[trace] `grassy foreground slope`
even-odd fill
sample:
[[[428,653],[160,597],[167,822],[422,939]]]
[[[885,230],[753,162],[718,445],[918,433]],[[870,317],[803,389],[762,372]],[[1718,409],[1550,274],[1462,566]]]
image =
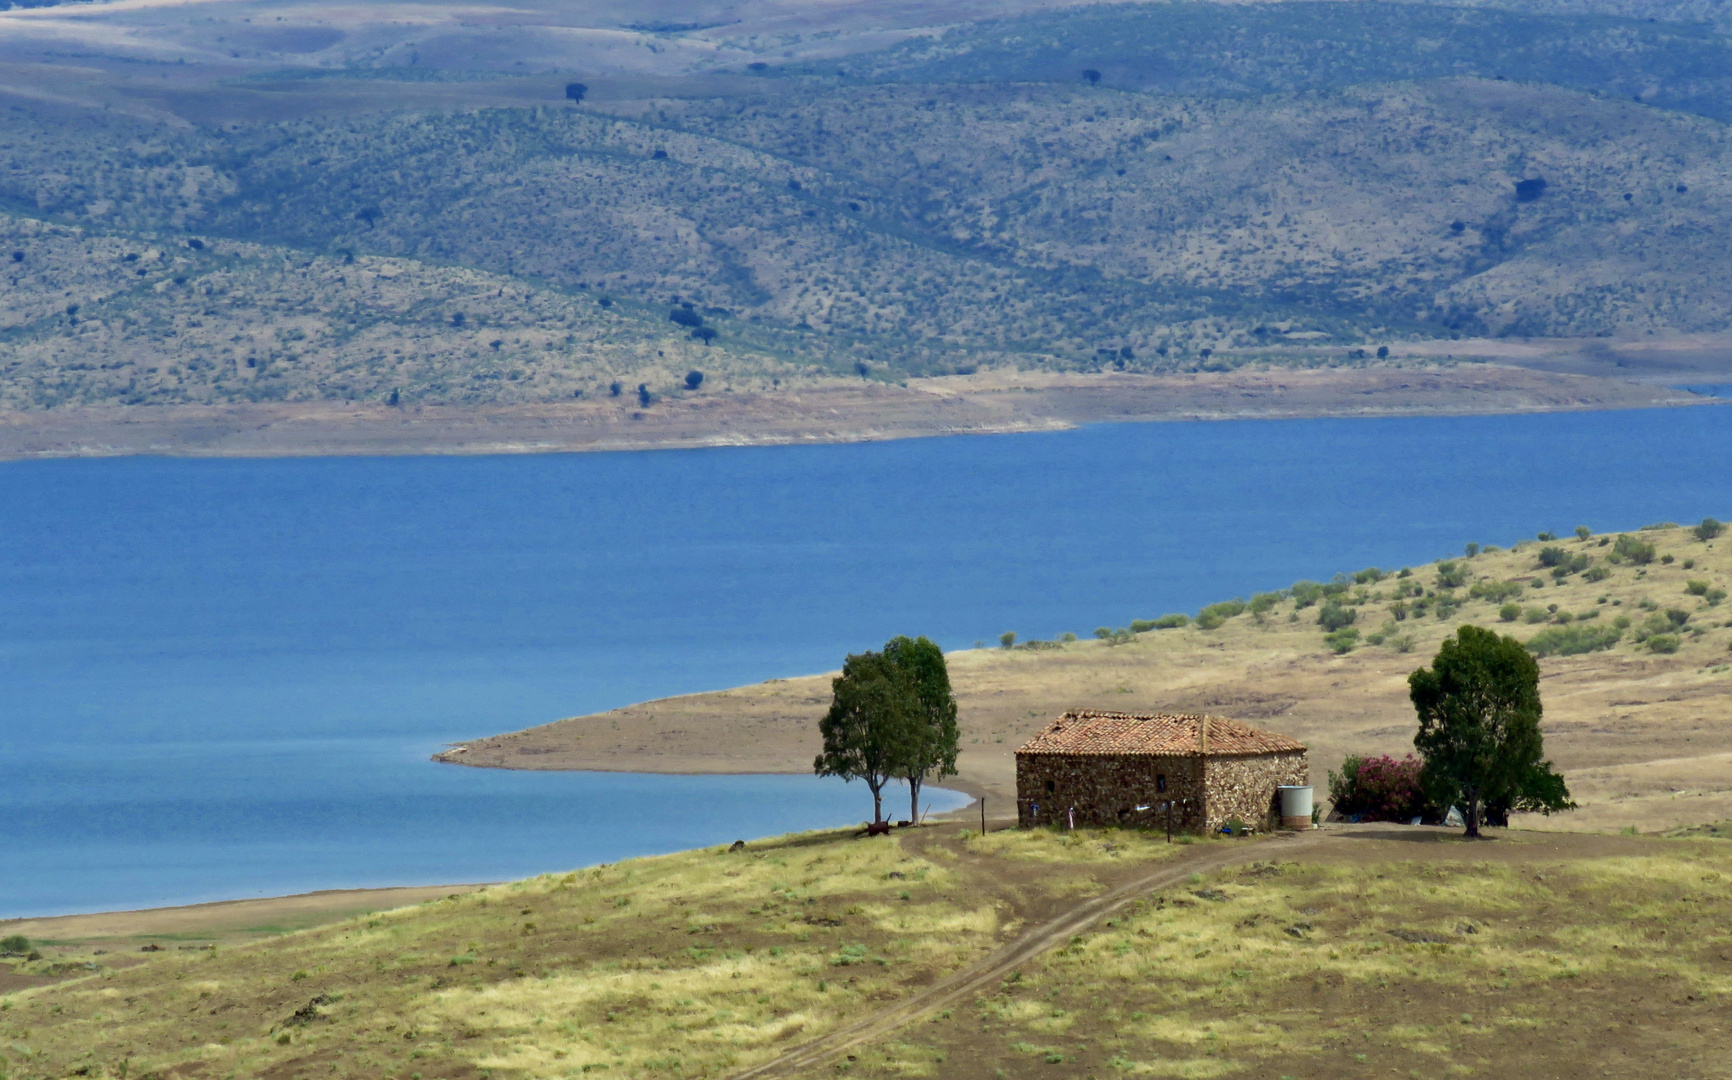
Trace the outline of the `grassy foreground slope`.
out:
[[[962,729],[961,784],[988,797],[993,813],[1008,813],[1014,793],[1013,750],[1064,709],[1191,710],[1234,716],[1299,738],[1310,746],[1314,785],[1348,753],[1409,753],[1415,724],[1405,680],[1462,623],[1490,626],[1548,650],[1541,660],[1547,752],[1565,773],[1583,809],[1542,822],[1549,828],[1654,830],[1732,816],[1732,602],[1732,535],[1705,542],[1675,525],[1621,534],[1654,548],[1648,562],[1612,558],[1618,535],[1527,542],[1477,555],[1333,583],[1334,596],[1311,597],[1316,585],[1248,598],[1217,624],[1130,633],[1130,617],[1154,618],[1162,612],[1127,606],[1111,622],[1125,631],[1117,641],[1089,640],[1090,628],[1080,625],[1081,642],[1024,642],[1014,649],[976,649],[949,656]],[[816,745],[816,722],[829,700],[828,674],[656,701],[475,742],[446,760],[516,768],[605,768],[665,771],[809,770]],[[1339,654],[1318,618],[1330,602],[1352,617]],[[1562,578],[1541,561],[1547,547],[1565,561]]]
[[[1169,866],[1176,885],[1138,897],[1100,924],[1050,942],[1056,949],[993,970],[994,981],[828,1059],[776,1075],[966,1076],[1147,1075],[1431,1076],[1513,1072],[1578,1061],[1596,1076],[1716,1075],[1732,1037],[1715,1019],[1732,994],[1727,924],[1732,845],[1710,840],[1504,834],[1500,842],[1467,844],[1433,830],[1360,827],[1306,840],[1209,841],[1185,845],[1126,831],[971,834],[945,825],[874,841],[821,833],[623,863],[503,885],[232,949],[160,953],[127,970],[105,970],[99,941],[51,946],[44,960],[83,977],[0,997],[0,1067],[11,1080],[80,1076],[468,1078],[729,1076],[875,1014],[1083,901]]]

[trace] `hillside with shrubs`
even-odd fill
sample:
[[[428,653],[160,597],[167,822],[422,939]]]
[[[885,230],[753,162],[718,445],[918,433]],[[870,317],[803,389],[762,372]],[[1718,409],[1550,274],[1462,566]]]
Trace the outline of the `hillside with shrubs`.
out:
[[[1349,2],[1329,5],[1121,5],[958,24],[942,35],[829,62],[755,60],[693,80],[647,78],[594,91],[554,73],[520,105],[498,105],[481,73],[365,67],[266,74],[129,110],[20,99],[5,114],[0,261],[9,287],[0,301],[0,407],[324,399],[468,404],[555,401],[612,387],[677,394],[689,370],[705,370],[704,392],[849,379],[895,381],[995,367],[1162,372],[1400,360],[1407,344],[1483,336],[1662,336],[1732,328],[1724,234],[1732,182],[1726,126],[1732,38],[1710,27],[1555,7],[1541,13]],[[402,104],[434,74],[453,89],[447,107]],[[311,105],[295,110],[236,105],[274,92]]]

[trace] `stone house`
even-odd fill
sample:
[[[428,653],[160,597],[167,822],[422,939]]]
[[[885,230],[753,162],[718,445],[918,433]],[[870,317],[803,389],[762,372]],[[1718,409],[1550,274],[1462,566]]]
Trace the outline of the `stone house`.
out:
[[[1209,716],[1068,711],[1016,752],[1019,825],[1025,828],[1051,824],[1165,826],[1170,803],[1174,830],[1213,831],[1232,819],[1260,828],[1274,828],[1279,824],[1278,786],[1309,784],[1307,747],[1288,737],[1258,730],[1238,720]]]

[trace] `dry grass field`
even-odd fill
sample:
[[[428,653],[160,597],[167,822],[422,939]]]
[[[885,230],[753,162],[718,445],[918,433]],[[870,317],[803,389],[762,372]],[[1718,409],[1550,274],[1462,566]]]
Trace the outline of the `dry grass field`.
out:
[[[1408,753],[1415,723],[1404,680],[1463,622],[1491,626],[1529,643],[1549,634],[1557,649],[1605,646],[1569,655],[1554,652],[1541,659],[1547,752],[1565,774],[1582,809],[1528,824],[1540,828],[1653,831],[1732,817],[1732,608],[1732,534],[1702,542],[1689,527],[1671,526],[1621,534],[1654,550],[1616,557],[1620,535],[1533,541],[1452,561],[1338,578],[1336,602],[1354,613],[1344,653],[1332,646],[1317,619],[1328,598],[1302,606],[1292,593],[1244,598],[1247,608],[1211,629],[1190,625],[1126,635],[1122,643],[1090,640],[1091,628],[1077,627],[1084,640],[956,652],[948,656],[964,735],[956,787],[987,796],[989,812],[1008,814],[1014,803],[1014,748],[1065,709],[1193,710],[1233,716],[1297,737],[1311,746],[1312,781],[1322,791],[1326,773],[1350,753]],[[678,772],[807,771],[817,748],[816,721],[828,704],[828,674],[657,701],[469,743],[446,761],[517,768],[590,768]],[[1556,549],[1561,568],[1541,565],[1545,549]]]
[[[1468,844],[1441,830],[1361,826],[1290,838],[1179,843],[1128,831],[990,833],[940,825],[877,840],[815,833],[572,871],[356,916],[252,944],[140,953],[101,936],[41,943],[42,958],[9,964],[60,982],[0,994],[0,1073],[12,1080],[106,1077],[628,1078],[713,1077],[769,1065],[767,1075],[975,1076],[1084,1075],[1363,1077],[1586,1073],[1622,1077],[1724,1076],[1732,1035],[1720,1020],[1732,991],[1732,939],[1726,934],[1732,846],[1720,841],[1503,832],[1496,840]],[[1054,933],[1069,912],[1153,875],[1166,885],[1124,894],[1098,923]],[[777,1066],[786,1052],[859,1024],[863,1033],[834,1055]],[[980,963],[984,978],[949,996],[930,994],[963,968]],[[886,1009],[911,1000],[931,1005],[885,1022]],[[1030,939],[1042,948],[994,961],[1002,948]]]

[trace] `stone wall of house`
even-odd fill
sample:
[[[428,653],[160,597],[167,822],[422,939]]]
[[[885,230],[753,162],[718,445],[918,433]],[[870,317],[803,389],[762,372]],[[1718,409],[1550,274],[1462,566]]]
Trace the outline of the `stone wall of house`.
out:
[[[1284,753],[1211,757],[1206,764],[1204,788],[1206,811],[1205,830],[1212,832],[1233,818],[1260,829],[1274,829],[1280,825],[1278,787],[1284,785],[1306,785],[1310,782],[1307,755],[1303,750]]]
[[[1198,760],[1195,756],[1018,754],[1017,759],[1018,822],[1022,828],[1068,823],[1073,808],[1076,826],[1132,825],[1164,829],[1167,819],[1162,803],[1173,802],[1173,829],[1196,832],[1205,828]]]

